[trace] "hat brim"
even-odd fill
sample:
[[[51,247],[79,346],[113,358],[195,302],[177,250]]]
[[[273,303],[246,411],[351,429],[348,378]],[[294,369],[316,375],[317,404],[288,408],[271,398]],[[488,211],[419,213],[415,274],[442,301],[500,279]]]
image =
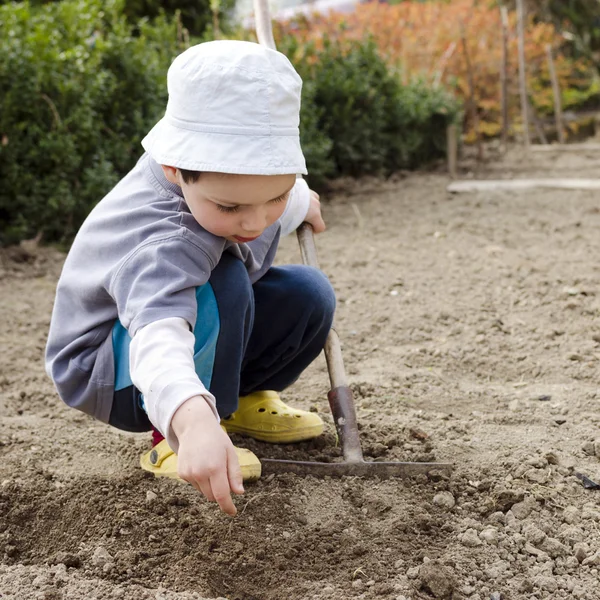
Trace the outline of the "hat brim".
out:
[[[229,133],[201,132],[179,128],[164,118],[159,121],[142,141],[142,146],[157,163],[193,171],[256,175],[307,174],[305,159],[302,152],[298,135],[269,135],[268,131],[263,135],[233,134]]]

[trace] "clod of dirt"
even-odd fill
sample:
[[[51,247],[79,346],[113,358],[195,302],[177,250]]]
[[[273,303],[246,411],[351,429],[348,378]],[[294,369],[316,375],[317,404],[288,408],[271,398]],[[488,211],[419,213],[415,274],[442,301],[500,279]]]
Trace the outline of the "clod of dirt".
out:
[[[512,506],[511,511],[517,519],[522,520],[528,517],[537,504],[533,498],[528,498],[523,501],[517,503]]]
[[[507,490],[502,490],[497,493],[496,502],[496,506],[499,510],[503,512],[507,512],[514,505],[522,501],[524,497],[524,492],[510,489],[505,489]]]
[[[94,552],[92,556],[91,561],[93,565],[101,567],[108,563],[114,562],[113,558],[106,549],[102,546],[98,546]]]
[[[419,570],[420,589],[429,593],[435,598],[444,599],[451,599],[456,585],[454,572],[438,561],[431,561],[422,565]]]
[[[68,553],[63,551],[58,551],[54,556],[49,562],[53,565],[58,565],[62,564],[67,567],[78,568],[81,566],[81,558],[77,555]]]

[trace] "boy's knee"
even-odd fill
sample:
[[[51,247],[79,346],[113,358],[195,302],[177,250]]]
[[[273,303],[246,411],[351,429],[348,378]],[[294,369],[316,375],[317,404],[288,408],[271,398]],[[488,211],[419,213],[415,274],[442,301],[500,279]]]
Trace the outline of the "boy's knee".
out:
[[[293,265],[288,268],[292,271],[293,287],[293,296],[301,307],[305,308],[311,308],[313,313],[320,314],[324,321],[332,322],[336,304],[336,299],[334,290],[328,278],[323,272],[316,268],[303,265]]]

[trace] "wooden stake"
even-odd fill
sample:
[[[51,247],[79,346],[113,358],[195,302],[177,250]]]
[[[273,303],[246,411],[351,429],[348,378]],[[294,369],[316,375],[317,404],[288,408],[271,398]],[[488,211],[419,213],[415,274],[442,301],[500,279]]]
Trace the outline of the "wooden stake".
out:
[[[501,82],[501,98],[502,120],[502,144],[505,149],[508,141],[509,122],[508,99],[508,24],[508,12],[506,6],[500,6],[501,13],[502,35],[502,47]]]
[[[525,146],[528,151],[531,144],[529,128],[528,107],[526,81],[524,43],[524,22],[525,18],[524,11],[524,0],[517,0],[518,34],[519,75],[521,106],[521,110],[523,122],[523,129]]]
[[[457,139],[457,127],[454,123],[447,126],[447,156],[449,173],[451,178],[456,179],[457,175],[458,142]]]
[[[542,145],[546,145],[548,143],[545,134],[542,123],[538,117],[536,113],[535,109],[533,105],[532,97],[528,91],[528,96],[527,101],[529,113],[532,122],[537,136],[539,140]]]
[[[471,115],[476,135],[476,140],[478,152],[478,160],[483,160],[483,147],[480,130],[478,112],[476,98],[474,78],[473,71],[468,51],[464,25],[464,23],[461,23],[461,39],[466,65],[470,94],[469,92],[469,102],[471,111]]]
[[[565,137],[563,125],[561,93],[555,68],[551,45],[547,43],[546,47],[549,72],[553,91],[554,103],[554,112],[555,120],[559,143],[564,145],[565,141]]]

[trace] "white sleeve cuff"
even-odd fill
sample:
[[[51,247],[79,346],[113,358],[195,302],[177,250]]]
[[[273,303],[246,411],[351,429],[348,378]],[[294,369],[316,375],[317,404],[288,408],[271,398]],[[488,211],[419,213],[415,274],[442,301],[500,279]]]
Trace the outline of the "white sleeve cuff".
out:
[[[290,193],[286,208],[280,218],[281,228],[281,237],[286,236],[296,230],[305,219],[309,209],[310,203],[310,192],[307,182],[302,178],[297,178],[296,183]]]
[[[172,449],[177,453],[179,443],[171,427],[171,421],[175,412],[187,400],[195,396],[203,396],[211,408],[217,420],[219,419],[214,396],[206,389],[196,374],[193,361],[194,337],[187,322],[181,318],[167,318],[152,323],[140,329],[133,338],[130,347],[130,370],[132,382],[143,394],[145,407],[150,421],[165,438]]]

